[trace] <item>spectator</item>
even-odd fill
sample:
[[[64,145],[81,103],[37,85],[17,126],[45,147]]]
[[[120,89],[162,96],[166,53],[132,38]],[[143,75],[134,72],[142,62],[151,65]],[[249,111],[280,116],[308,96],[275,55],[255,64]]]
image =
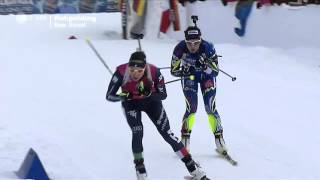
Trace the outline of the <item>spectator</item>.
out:
[[[252,9],[252,7],[254,0],[238,0],[238,2],[236,6],[235,15],[237,19],[239,19],[240,24],[240,28],[235,28],[234,30],[237,35],[241,37],[245,35],[246,29],[247,21]]]
[[[58,13],[78,13],[78,10],[75,4],[75,0],[62,0],[60,1],[61,5],[58,6],[57,14]]]
[[[256,0],[258,1],[257,3],[257,7],[259,10],[262,6],[266,5],[270,5],[271,4],[271,0]]]
[[[43,6],[43,13],[45,13],[52,14],[57,13],[58,9],[58,0],[46,0],[48,1],[44,1]]]
[[[193,3],[197,1],[197,0],[178,0],[181,5],[184,6],[185,6],[185,3],[188,2]],[[200,1],[206,1],[204,0],[198,0]]]
[[[277,3],[275,4],[280,5],[283,3],[286,3],[287,4],[291,1],[293,0],[271,0],[271,3],[273,4]]]
[[[40,0],[33,0],[32,13],[33,14],[40,14],[41,12],[40,8],[41,10],[41,7]]]
[[[230,2],[236,2],[238,0],[221,0],[223,5],[226,6],[228,6],[226,5]]]

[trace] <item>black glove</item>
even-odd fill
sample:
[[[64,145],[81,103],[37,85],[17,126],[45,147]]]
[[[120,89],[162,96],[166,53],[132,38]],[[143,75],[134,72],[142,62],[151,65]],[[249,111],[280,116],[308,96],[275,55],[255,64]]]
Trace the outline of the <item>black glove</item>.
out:
[[[201,55],[198,61],[196,61],[196,67],[198,67],[202,69],[202,70],[206,70],[207,68],[207,60],[203,57]]]
[[[207,63],[209,67],[213,69],[217,69],[218,61],[218,57],[219,56],[215,55],[212,57],[207,59]]]
[[[182,66],[182,75],[185,76],[189,76],[195,74],[195,70],[194,66],[185,65],[187,66]]]
[[[117,95],[120,97],[121,101],[133,100],[132,99],[133,95],[131,93],[127,92],[123,92]]]
[[[142,81],[140,81],[138,85],[138,88],[139,94],[143,95],[147,97],[149,97],[151,95],[152,91],[152,87],[154,83],[152,82],[154,81],[149,81],[146,83],[145,83]]]

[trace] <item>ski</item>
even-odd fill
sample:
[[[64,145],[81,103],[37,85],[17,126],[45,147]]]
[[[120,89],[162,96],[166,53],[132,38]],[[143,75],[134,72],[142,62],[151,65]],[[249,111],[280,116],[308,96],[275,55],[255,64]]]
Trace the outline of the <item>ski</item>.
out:
[[[216,148],[216,152],[219,154],[230,163],[234,166],[237,166],[238,162],[233,159],[227,152],[228,151],[219,152]]]
[[[195,178],[189,175],[186,176],[184,176],[184,180],[195,180],[197,179],[193,179]],[[209,178],[205,177],[204,177],[199,180],[211,180]]]

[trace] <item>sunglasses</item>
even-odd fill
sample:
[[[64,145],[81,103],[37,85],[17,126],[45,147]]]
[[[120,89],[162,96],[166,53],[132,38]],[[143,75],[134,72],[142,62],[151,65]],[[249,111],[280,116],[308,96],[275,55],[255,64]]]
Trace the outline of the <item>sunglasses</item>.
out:
[[[129,69],[130,73],[138,72],[139,73],[143,73],[145,70],[145,68],[144,68],[130,67]]]
[[[188,44],[186,45],[195,46],[200,45],[201,41],[201,39],[197,40],[186,40],[184,41]]]

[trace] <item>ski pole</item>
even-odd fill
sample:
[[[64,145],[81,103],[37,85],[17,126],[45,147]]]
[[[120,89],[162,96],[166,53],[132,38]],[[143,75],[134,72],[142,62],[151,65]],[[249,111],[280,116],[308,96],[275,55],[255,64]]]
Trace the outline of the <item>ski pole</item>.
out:
[[[231,78],[232,81],[235,81],[236,79],[236,77],[232,76],[221,69],[219,67],[218,70],[219,71]],[[217,55],[218,57],[222,57],[222,55]]]
[[[159,69],[161,70],[162,69],[170,69],[172,67],[160,67]],[[221,55],[217,55],[219,57],[223,57]]]
[[[160,70],[163,69],[170,69],[172,67],[163,67],[159,68]]]
[[[141,42],[140,43],[140,38],[138,38],[139,51],[142,51]]]
[[[141,34],[131,33],[131,35],[133,38],[138,40],[138,46],[137,51],[142,51],[141,40],[142,38],[143,40],[144,34]]]
[[[237,78],[233,76],[232,76],[221,69],[219,67],[218,71],[219,71],[231,78],[232,81],[235,81]],[[159,68],[160,70],[165,69],[170,69],[170,67],[163,67]]]
[[[224,71],[220,69],[218,69],[219,71],[231,78],[232,81],[235,81],[236,79],[236,77],[232,76]]]
[[[182,80],[184,78],[181,78],[177,79],[165,82],[164,84],[168,84],[171,83]]]
[[[111,70],[104,60],[98,52],[94,46],[89,39],[86,39],[86,41],[87,43],[94,52],[101,62],[111,75],[113,75],[112,71]]]
[[[167,84],[182,80],[187,79],[185,78],[190,78],[190,80],[194,80],[195,78],[195,76],[194,75],[190,75],[190,76],[181,77],[181,78],[169,81],[168,81],[163,84]]]

